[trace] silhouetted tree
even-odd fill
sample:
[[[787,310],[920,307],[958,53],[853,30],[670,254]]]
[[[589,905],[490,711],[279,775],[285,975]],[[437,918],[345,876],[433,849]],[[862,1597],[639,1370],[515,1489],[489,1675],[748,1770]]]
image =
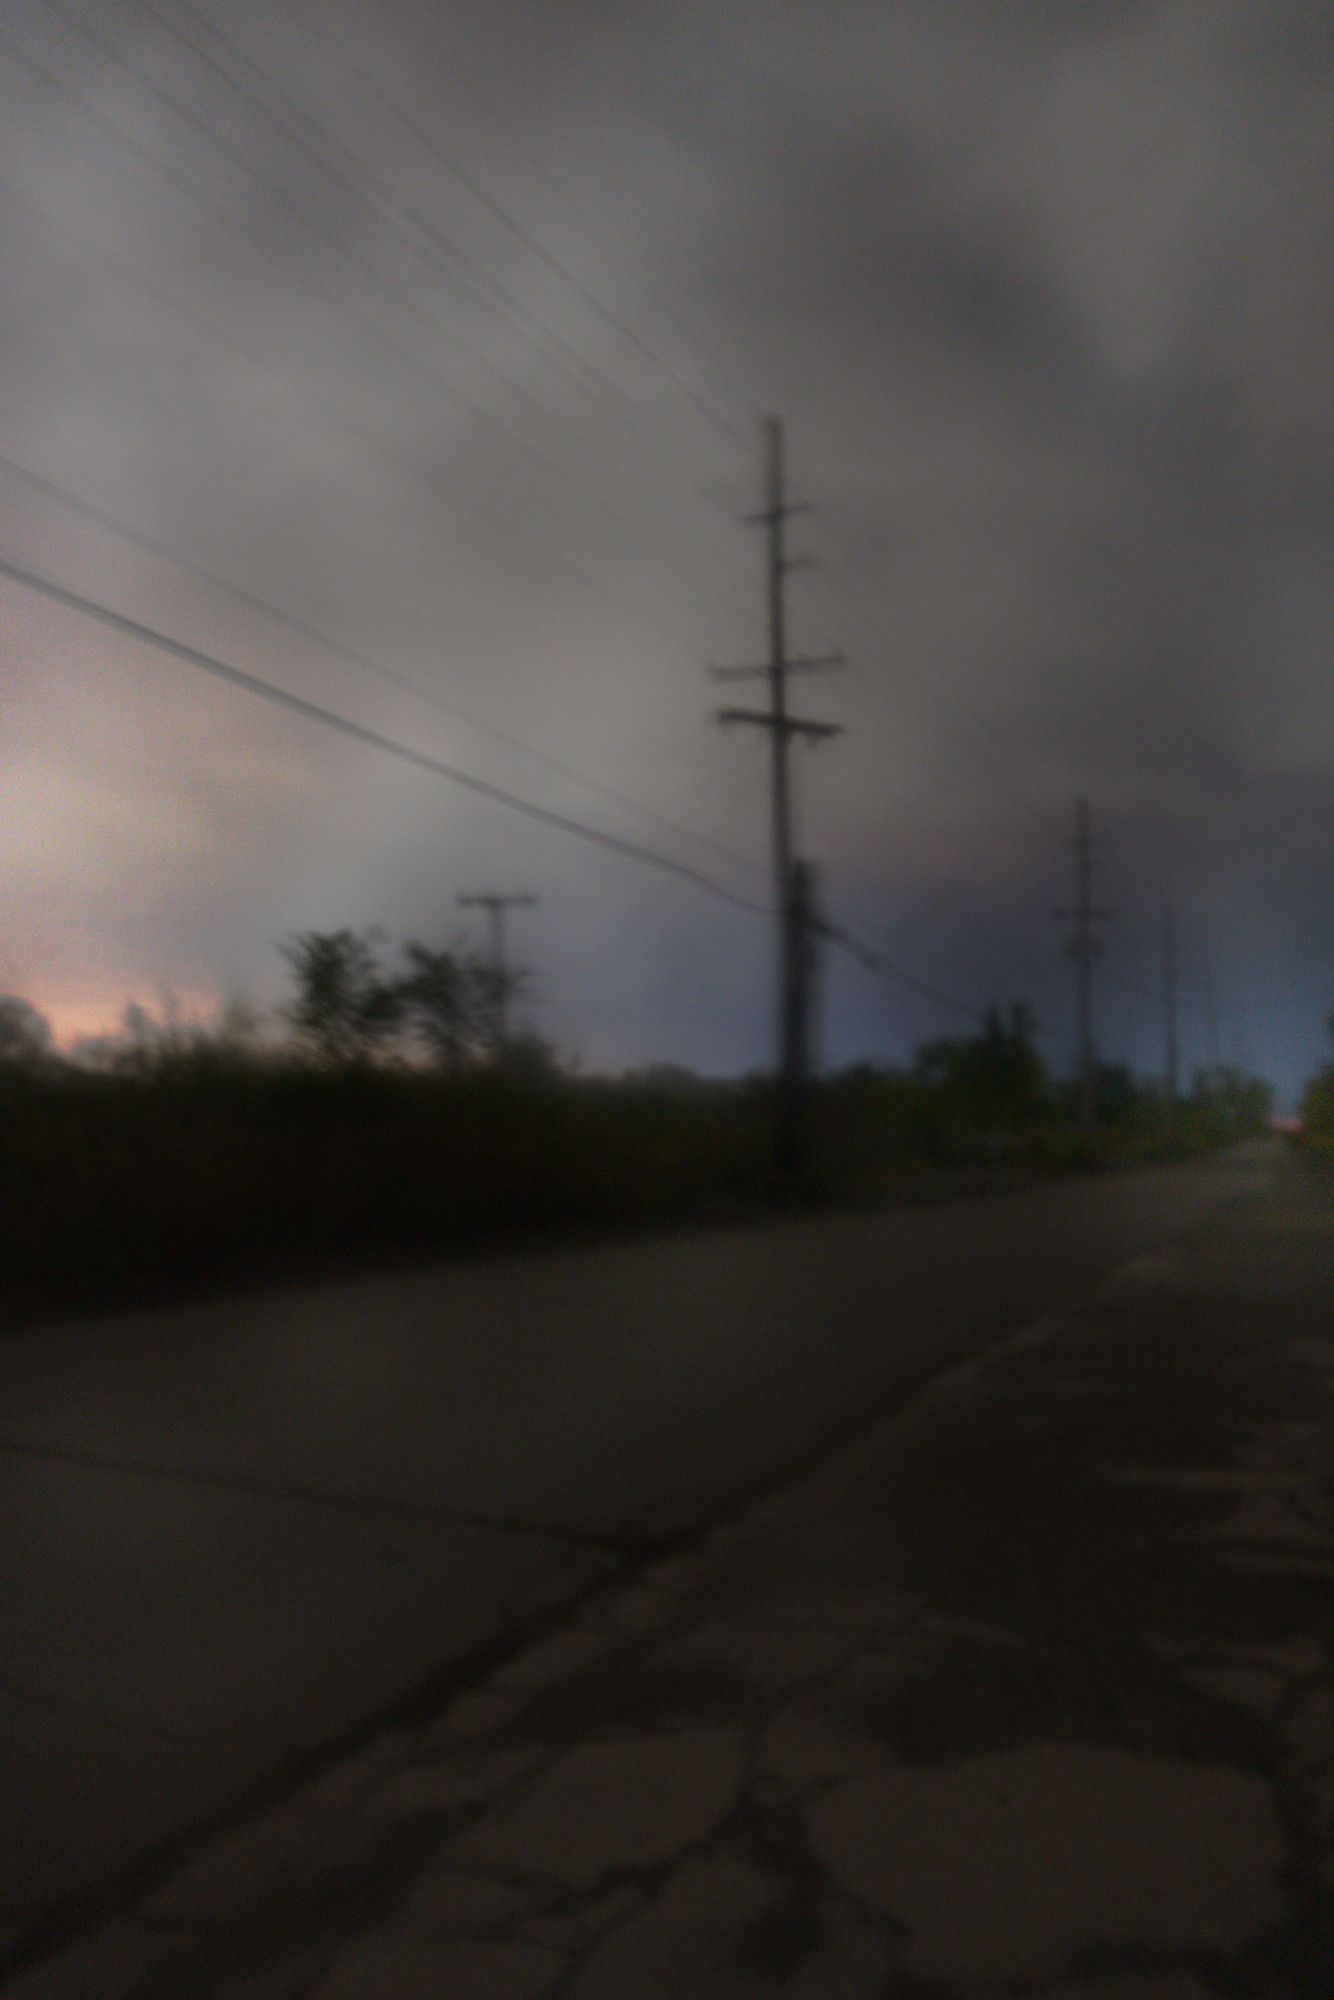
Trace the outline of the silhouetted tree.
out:
[[[981,1035],[965,1038],[944,1038],[924,1044],[917,1053],[915,1073],[919,1081],[940,1092],[949,1118],[963,1125],[1012,1129],[1024,1125],[1038,1114],[1047,1098],[1049,1083],[1046,1067],[1034,1044],[1032,1015],[1022,1002],[1010,1007],[1008,1022],[998,1007],[987,1008]]]
[[[398,986],[407,1018],[435,1061],[447,1068],[458,1068],[474,1054],[486,1033],[485,995],[479,991],[475,967],[452,951],[433,949],[413,940],[404,947],[409,972]]]
[[[12,995],[0,995],[0,1062],[31,1064],[43,1061],[52,1054],[53,1038],[50,1024],[42,1014],[26,1000]]]
[[[494,1060],[501,1060],[506,1054],[508,1044],[516,1038],[509,1035],[506,1026],[512,1004],[530,985],[530,975],[522,969],[501,964],[490,958],[477,957],[468,961],[468,973],[479,1011],[479,1019]]]
[[[1220,1065],[1196,1071],[1194,1100],[1228,1136],[1242,1136],[1263,1130],[1272,1114],[1275,1093],[1271,1084],[1230,1065]]]
[[[536,1084],[552,1081],[561,1075],[561,1066],[555,1046],[540,1035],[529,1031],[509,1036],[497,1053],[496,1060],[507,1076],[517,1083]]]
[[[1131,1071],[1126,1065],[1117,1063],[1098,1063],[1094,1073],[1094,1097],[1096,1113],[1099,1119],[1112,1124],[1131,1117],[1139,1105],[1141,1095]]]
[[[376,934],[345,929],[333,933],[305,932],[284,943],[282,951],[295,976],[298,993],[287,1014],[302,1039],[325,1061],[346,1063],[369,1060],[396,1032],[403,1018],[404,1002],[401,984],[383,978],[375,950]]]
[[[445,1067],[457,1067],[484,1056],[509,1065],[518,1045],[535,1039],[508,1035],[503,1030],[509,1004],[527,985],[527,975],[517,969],[498,966],[490,958],[431,948],[413,940],[404,947],[408,972],[398,985],[405,1015],[433,1059]]]

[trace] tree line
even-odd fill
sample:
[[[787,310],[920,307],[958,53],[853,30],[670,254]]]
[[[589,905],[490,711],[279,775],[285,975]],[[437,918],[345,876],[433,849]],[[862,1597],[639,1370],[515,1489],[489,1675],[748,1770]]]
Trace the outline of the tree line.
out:
[[[412,1049],[437,1066],[451,1071],[484,1060],[498,1061],[513,1052],[504,1028],[509,1004],[528,987],[528,975],[461,948],[439,949],[411,940],[404,945],[402,970],[391,974],[381,962],[378,932],[343,929],[333,932],[308,931],[292,937],[281,948],[297,989],[286,1014],[301,1043],[319,1059],[333,1064],[370,1061],[390,1050]],[[535,1038],[526,1035],[520,1045],[529,1049]]]
[[[393,1068],[453,1074],[498,1067],[516,1078],[560,1073],[553,1049],[532,1032],[509,1037],[505,1027],[509,1005],[528,988],[528,976],[459,945],[444,949],[409,939],[391,966],[378,929],[294,933],[279,947],[294,988],[280,1015],[294,1040],[268,1057],[293,1056],[329,1073]],[[897,1126],[933,1154],[983,1146],[1001,1152],[1075,1126],[1075,1086],[1054,1076],[1037,1047],[1035,1019],[1025,1003],[988,1007],[979,1034],[927,1040],[906,1069],[859,1064],[817,1086],[870,1124]],[[1272,1091],[1263,1081],[1226,1066],[1199,1071],[1190,1092],[1175,1103],[1160,1084],[1136,1078],[1124,1064],[1101,1063],[1094,1076],[1096,1122],[1103,1133],[1208,1144],[1263,1126],[1272,1108]],[[201,1059],[261,1059],[256,1019],[240,1006],[226,1011],[212,1031],[180,1025],[169,1004],[162,1024],[137,1005],[126,1009],[123,1034],[84,1048],[95,1067],[149,1074],[168,1063]],[[49,1025],[28,1002],[0,995],[0,1065],[59,1068]],[[1310,1086],[1304,1108],[1311,1137],[1328,1140],[1334,1124],[1334,1072],[1326,1071]],[[658,1087],[679,1090],[703,1080],[659,1064],[640,1074]]]
[[[328,1068],[369,1065],[392,1056],[424,1062],[446,1072],[503,1061],[510,1065],[552,1064],[552,1051],[535,1034],[508,1035],[505,1025],[511,1004],[529,989],[530,975],[462,947],[438,948],[411,939],[404,944],[397,969],[387,966],[378,929],[297,932],[278,947],[292,977],[294,992],[278,1014],[303,1055]],[[138,1002],[126,1006],[120,1034],[86,1038],[72,1050],[76,1058],[99,1067],[143,1068],[162,1058],[216,1050],[238,1055],[257,1051],[259,1018],[241,1002],[223,1009],[213,1029],[184,1024],[170,997],[158,1022]],[[26,999],[0,994],[0,1062],[30,1067],[58,1061],[49,1022]]]

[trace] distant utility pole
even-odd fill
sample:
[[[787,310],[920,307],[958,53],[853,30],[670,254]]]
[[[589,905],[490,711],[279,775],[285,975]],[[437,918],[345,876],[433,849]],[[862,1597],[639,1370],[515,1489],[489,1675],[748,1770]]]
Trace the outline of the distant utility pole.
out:
[[[1215,980],[1210,970],[1202,975],[1202,1009],[1206,1030],[1210,1067],[1216,1071],[1221,1066],[1220,1032],[1220,1017]]]
[[[1165,908],[1163,926],[1163,980],[1165,1048],[1165,1080],[1169,1104],[1175,1110],[1180,1094],[1180,1059],[1178,1013],[1178,941],[1175,909],[1170,905]]]
[[[1073,845],[1076,857],[1076,900],[1074,908],[1056,912],[1058,919],[1075,923],[1075,934],[1067,941],[1067,950],[1076,965],[1079,1062],[1079,1100],[1080,1122],[1087,1130],[1094,1123],[1096,1084],[1096,1057],[1092,1025],[1092,967],[1101,950],[1101,941],[1094,934],[1094,925],[1115,915],[1112,910],[1095,906],[1092,901],[1093,858],[1090,813],[1087,799],[1079,799]]]
[[[509,909],[534,906],[537,898],[530,894],[475,893],[458,897],[459,906],[484,909],[489,917],[491,937],[490,959],[494,978],[493,986],[491,1031],[494,1049],[499,1054],[507,1045],[509,1036],[508,1017],[511,977],[507,953],[506,918]]]
[[[778,921],[777,994],[777,1069],[779,1089],[778,1167],[785,1177],[799,1173],[803,1163],[803,1098],[810,1067],[811,941],[816,924],[809,869],[794,858],[789,749],[794,736],[815,742],[841,733],[837,725],[793,717],[787,711],[787,679],[791,673],[816,671],[843,665],[843,655],[791,657],[786,648],[786,579],[789,572],[810,559],[788,557],[785,525],[791,515],[809,510],[809,503],[789,501],[786,495],[782,421],[774,416],[765,420],[766,459],[764,508],[746,520],[767,530],[768,659],[763,665],[713,668],[715,678],[766,680],[769,700],[767,709],[730,707],[717,711],[720,724],[744,723],[770,732],[772,858],[775,908]]]

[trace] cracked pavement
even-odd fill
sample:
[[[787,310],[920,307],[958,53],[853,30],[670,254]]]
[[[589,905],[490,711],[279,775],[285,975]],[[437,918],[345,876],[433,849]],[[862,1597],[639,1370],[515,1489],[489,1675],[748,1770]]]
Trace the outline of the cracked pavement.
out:
[[[1265,1189],[1228,1205],[1086,1296],[954,1371],[803,1481],[748,1507],[680,1553],[606,1585],[434,1716],[380,1734],[193,1856],[109,1920],[0,1986],[7,2000],[364,2000],[415,1995],[484,2000],[780,2000],[1323,2000],[1334,1983],[1334,1183],[1287,1161]]]

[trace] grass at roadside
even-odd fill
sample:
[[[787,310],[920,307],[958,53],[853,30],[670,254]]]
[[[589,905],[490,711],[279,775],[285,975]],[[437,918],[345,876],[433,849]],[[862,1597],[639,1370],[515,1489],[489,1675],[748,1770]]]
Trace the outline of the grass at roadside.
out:
[[[0,1065],[0,1202],[4,1240],[0,1301],[10,1316],[168,1295],[176,1290],[411,1256],[447,1255],[488,1244],[756,1212],[792,1194],[772,1178],[772,1094],[764,1081],[708,1082],[677,1075],[612,1081],[478,1067],[451,1074],[391,1066],[323,1067],[289,1054],[260,1055],[202,1044],[120,1070],[94,1071],[63,1064]],[[1011,1131],[975,1127],[912,1074],[860,1070],[817,1084],[810,1101],[811,1165],[805,1200],[872,1200],[968,1172],[1070,1171],[1185,1155],[1238,1136],[1227,1119],[1187,1109],[1170,1127],[1146,1117],[1109,1126],[1091,1141],[1055,1112]]]
[[[1334,1165],[1334,1066],[1319,1073],[1308,1086],[1302,1105],[1302,1145],[1309,1156]]]

